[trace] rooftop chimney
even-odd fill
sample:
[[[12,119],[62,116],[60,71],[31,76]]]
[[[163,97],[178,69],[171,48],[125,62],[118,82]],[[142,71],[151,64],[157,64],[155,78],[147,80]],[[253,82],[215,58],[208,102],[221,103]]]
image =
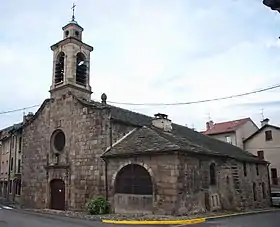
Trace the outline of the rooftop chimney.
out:
[[[263,126],[268,124],[269,123],[269,119],[267,118],[266,118],[262,120],[261,123],[261,127],[263,127]]]
[[[214,123],[211,119],[209,122],[206,122],[206,130],[207,130],[211,129],[214,125]]]
[[[159,113],[154,115],[155,117],[152,121],[152,125],[155,127],[162,129],[165,131],[170,132],[172,131],[172,124],[171,120],[168,119],[168,115]]]
[[[23,119],[23,123],[25,123],[31,119],[34,115],[32,112],[30,112],[26,115],[24,115]]]

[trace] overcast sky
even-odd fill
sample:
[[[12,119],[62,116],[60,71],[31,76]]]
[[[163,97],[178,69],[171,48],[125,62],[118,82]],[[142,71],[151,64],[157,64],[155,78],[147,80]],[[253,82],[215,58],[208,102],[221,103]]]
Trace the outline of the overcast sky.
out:
[[[278,39],[280,35],[280,15],[263,6],[261,0],[119,0],[76,0],[76,20],[84,28],[83,41],[95,47],[91,57],[91,84],[93,91],[92,99],[99,100],[104,91],[107,95],[109,101],[136,103],[162,103],[185,102],[219,97],[246,92],[280,83],[279,77],[280,57],[280,45]],[[71,0],[48,1],[26,0],[1,1],[0,40],[0,112],[41,104],[49,95],[48,91],[51,84],[52,68],[52,52],[49,47],[63,38],[61,27],[68,23],[71,17]],[[261,111],[263,107],[265,116],[271,119],[271,123],[280,124],[280,88],[274,90],[236,99],[191,105],[159,107],[155,106],[119,106],[150,115],[160,112],[166,113],[172,121],[191,127],[193,126],[198,130],[203,130],[209,114],[214,122],[250,117],[258,124],[261,119]],[[22,121],[23,111],[0,115],[0,128]],[[37,111],[34,107],[25,111]]]

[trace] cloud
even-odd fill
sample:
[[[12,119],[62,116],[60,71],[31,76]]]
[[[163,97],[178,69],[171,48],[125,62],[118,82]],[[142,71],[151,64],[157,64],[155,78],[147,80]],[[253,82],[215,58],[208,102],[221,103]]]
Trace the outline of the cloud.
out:
[[[143,0],[98,1],[81,0],[77,2],[76,18],[85,30],[83,35],[84,41],[94,47],[91,58],[91,85],[93,89],[93,99],[98,100],[104,91],[110,101],[141,103],[161,103],[193,101],[224,96],[246,92],[278,83],[278,72],[280,47],[278,37],[279,16],[266,8],[258,1],[251,0],[243,1],[218,0],[214,1],[190,1],[180,0],[176,1],[158,0],[153,1]],[[60,1],[54,5],[33,0],[27,1],[24,5],[16,0],[4,2],[4,11],[0,25],[4,31],[0,35],[0,66],[1,70],[0,95],[0,111],[15,109],[41,103],[48,95],[52,73],[52,52],[48,47],[62,38],[61,27],[67,23],[71,16],[71,0]],[[250,116],[258,123],[261,117],[258,105],[246,105],[246,103],[268,102],[270,100],[277,100],[278,90],[235,99],[201,104],[179,106],[120,106],[151,115],[158,112],[166,112],[173,121],[183,124],[193,125],[199,130],[203,129],[209,112],[214,121],[226,120]],[[0,128],[21,120],[22,111],[11,114],[0,115]],[[269,116],[273,116],[276,123],[280,124],[280,118],[275,114],[276,110],[271,108],[264,112]]]

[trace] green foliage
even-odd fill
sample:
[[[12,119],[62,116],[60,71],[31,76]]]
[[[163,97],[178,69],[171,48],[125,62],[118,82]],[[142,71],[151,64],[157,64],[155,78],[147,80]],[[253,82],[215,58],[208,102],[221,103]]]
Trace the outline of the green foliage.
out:
[[[94,215],[107,214],[109,213],[110,207],[108,201],[103,197],[99,196],[90,200],[87,206],[88,213]]]

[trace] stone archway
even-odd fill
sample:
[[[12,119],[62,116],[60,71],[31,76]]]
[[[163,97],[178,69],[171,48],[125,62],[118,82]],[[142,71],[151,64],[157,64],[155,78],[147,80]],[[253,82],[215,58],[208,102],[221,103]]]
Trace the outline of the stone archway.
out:
[[[65,184],[63,180],[59,179],[53,179],[50,183],[50,209],[61,210],[65,210]]]
[[[153,205],[153,184],[151,176],[146,168],[140,165],[136,164],[128,164],[121,169],[117,174],[115,179],[114,188],[115,195],[114,196],[114,205],[116,213],[151,213]]]

